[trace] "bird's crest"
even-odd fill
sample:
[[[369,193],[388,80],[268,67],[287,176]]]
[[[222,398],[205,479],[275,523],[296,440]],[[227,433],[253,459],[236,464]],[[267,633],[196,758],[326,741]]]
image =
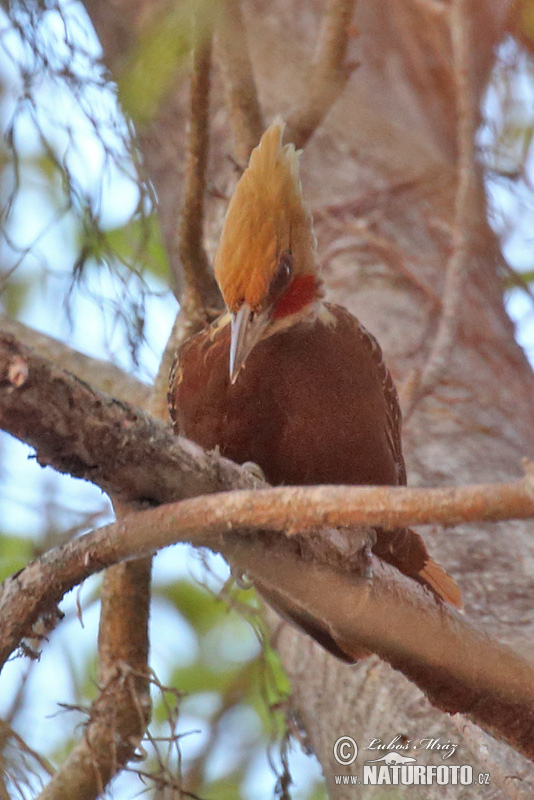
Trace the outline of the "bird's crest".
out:
[[[270,126],[263,135],[259,144],[252,152],[249,164],[239,181],[229,205],[214,265],[216,279],[229,309],[234,313],[245,301],[253,311],[261,310],[267,301],[269,288],[284,254],[291,256],[294,274],[315,274],[315,240],[310,212],[304,204],[299,175],[299,156],[293,144],[282,145],[284,123],[277,121]]]

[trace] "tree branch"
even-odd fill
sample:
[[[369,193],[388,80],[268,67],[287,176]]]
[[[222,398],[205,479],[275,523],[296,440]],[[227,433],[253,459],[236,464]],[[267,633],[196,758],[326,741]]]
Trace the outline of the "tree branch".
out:
[[[328,624],[332,634],[344,652],[358,654],[362,647],[375,653],[417,685],[427,696],[433,705],[450,714],[462,713],[497,737],[505,741],[534,761],[534,665],[465,621],[456,611],[437,602],[412,581],[385,563],[373,558],[373,578],[370,588],[364,579],[351,575],[341,575],[317,563],[303,567],[298,556],[287,551],[267,551],[262,542],[240,539],[232,556],[250,579],[294,605],[301,601],[305,613]]]
[[[381,525],[388,527],[418,523],[493,520],[534,516],[533,470],[529,465],[526,477],[513,483],[431,490],[396,487],[340,487],[282,488],[204,497],[133,514],[113,525],[51,551],[5,583],[0,596],[1,656],[4,661],[41,616],[52,618],[63,593],[96,571],[123,560],[145,556],[170,543],[184,540],[222,552],[239,569],[249,573],[261,590],[277,595],[323,620],[346,653],[357,652],[364,645],[400,669],[428,693],[433,702],[448,710],[463,711],[528,755],[532,755],[530,689],[518,700],[513,685],[502,685],[501,663],[520,682],[530,669],[521,659],[475,632],[467,634],[460,617],[392,569],[373,559],[375,575],[387,575],[383,591],[374,580],[370,595],[366,579],[300,558],[297,565],[291,543],[280,537],[267,546],[262,538],[227,536],[233,528],[300,531],[328,526]],[[94,391],[68,373],[59,372],[5,335],[0,338],[0,412],[4,426],[36,445],[46,462],[85,477],[130,499],[148,497],[157,502],[230,486],[254,483],[247,471],[170,434],[147,417]],[[406,604],[397,590],[400,581],[408,598],[417,597],[417,636],[395,639],[409,618],[413,630],[413,607],[403,623]],[[462,666],[466,642],[472,642],[476,666]],[[511,707],[521,723],[510,729]],[[482,654],[486,677],[480,673],[478,653]],[[430,614],[426,623],[420,623],[420,615]],[[533,686],[530,673],[525,686]],[[428,623],[427,635],[420,633]]]
[[[361,493],[361,488],[318,487],[232,493],[195,499],[132,514],[118,522],[70,542],[42,556],[4,584],[0,600],[2,659],[42,613],[53,609],[63,594],[90,574],[118,561],[147,554],[181,540],[220,551],[259,586],[325,623],[344,651],[355,654],[364,648],[378,654],[423,689],[433,704],[450,713],[463,713],[534,760],[534,665],[467,623],[460,614],[390,566],[372,557],[373,581],[356,569],[342,572],[312,561],[303,561],[301,555],[291,548],[289,540],[229,533],[244,527],[260,530],[267,526],[278,529],[328,523],[348,524],[367,516],[349,502],[346,515],[340,508],[340,490],[352,496]],[[532,477],[516,482],[523,485],[534,513]],[[410,491],[423,496],[427,490],[390,490],[399,496]]]
[[[526,476],[511,483],[470,486],[453,489],[411,489],[403,487],[344,487],[332,486],[276,488],[227,492],[185,500],[181,502],[130,514],[117,522],[71,541],[46,553],[19,573],[4,582],[0,595],[1,664],[7,658],[23,636],[29,636],[31,627],[38,615],[52,611],[65,592],[99,570],[128,559],[145,556],[179,541],[187,541],[198,547],[210,547],[215,550],[225,550],[224,535],[232,530],[283,531],[289,534],[326,527],[348,527],[377,525],[392,526],[421,522],[451,524],[458,521],[495,520],[534,517],[534,477],[531,466]]]
[[[221,18],[218,30],[218,49],[223,68],[226,92],[237,160],[244,167],[248,161],[252,149],[257,145],[265,127],[259,102],[248,48],[246,28],[243,18],[240,0],[225,0],[221,13]]]
[[[354,12],[356,0],[329,0],[321,32],[319,47],[317,57],[312,68],[304,100],[300,107],[288,118],[285,133],[285,139],[294,143],[297,148],[303,148],[324,119],[331,108],[339,97],[355,66],[345,63],[350,36],[350,27]]]
[[[89,719],[83,735],[62,765],[39,795],[39,800],[56,800],[60,798],[75,797],[79,800],[93,800],[102,794],[112,777],[119,772],[132,757],[149,721],[150,703],[148,660],[148,623],[150,571],[151,558],[145,558],[110,567],[104,577],[99,635],[99,695],[92,705]]]
[[[131,758],[144,733],[150,717],[150,695],[148,685],[148,622],[150,603],[151,557],[115,565],[106,571],[103,584],[98,646],[100,692],[91,709],[91,715],[83,736],[56,775],[41,794],[41,800],[70,796],[91,800],[101,794],[111,779]],[[218,289],[209,271],[208,262],[203,246],[203,210],[208,143],[208,106],[211,53],[211,41],[200,33],[197,25],[191,93],[191,115],[185,198],[180,234],[180,254],[185,275],[181,315],[186,314],[189,320],[200,318],[205,322],[205,309],[220,303]],[[149,405],[152,412],[166,420],[166,408],[158,401],[166,396],[161,383],[167,383],[169,368],[167,347],[152,392]],[[117,517],[121,518],[126,510],[115,497],[114,504]],[[175,329],[170,339],[173,345]]]
[[[209,142],[209,100],[212,47],[211,32],[205,31],[205,25],[201,25],[195,20],[195,41],[192,55],[193,59],[190,94],[190,114],[185,183],[185,197],[179,234],[180,242],[179,250],[185,279],[185,284],[181,299],[181,307],[186,311],[189,318],[200,317],[206,322],[206,309],[221,309],[221,298],[217,285],[210,269],[203,241],[204,203]]]
[[[324,527],[395,526],[423,523],[453,524],[457,522],[493,521],[534,517],[534,474],[531,464],[525,477],[509,483],[468,486],[448,489],[431,489],[396,487],[342,487],[338,486],[290,487],[226,492],[184,500],[180,502],[130,514],[116,523],[71,541],[45,554],[3,584],[0,596],[1,664],[7,658],[23,636],[29,636],[31,627],[38,615],[52,611],[64,593],[90,575],[115,563],[149,554],[180,541],[221,551],[229,548],[223,536],[232,530],[285,532],[289,535],[298,532],[319,530]]]
[[[233,489],[256,489],[268,486],[250,471],[181,437],[174,436],[167,428],[144,413],[95,391],[71,374],[57,369],[5,334],[0,336],[0,421],[5,430],[35,448],[39,463],[90,481],[127,502],[146,501],[157,504]],[[247,527],[256,526],[285,530],[293,510],[300,527],[362,525],[393,527],[432,523],[447,525],[469,522],[530,518],[534,516],[533,469],[530,462],[525,462],[527,473],[524,478],[510,483],[428,489],[400,487],[349,487],[277,488],[265,492],[255,491],[245,497],[249,507],[239,523]],[[273,499],[278,503],[276,512],[269,507]],[[320,513],[309,503],[321,505]],[[279,517],[283,507],[286,517]]]
[[[471,44],[471,22],[465,0],[452,0],[449,10],[454,72],[456,88],[458,167],[458,183],[455,204],[452,250],[446,269],[442,311],[430,353],[420,375],[409,375],[400,392],[404,418],[408,419],[421,399],[432,392],[444,374],[455,343],[460,322],[460,311],[463,288],[466,283],[471,234],[476,218],[476,206],[475,202],[477,182],[476,157],[476,106],[472,87]]]
[[[109,782],[131,759],[150,721],[149,656],[148,626],[151,596],[151,556],[124,563],[114,564],[107,569],[103,581],[98,642],[100,693],[92,705],[90,717],[83,736],[38,798],[44,800],[75,796],[84,800],[92,800],[101,794]],[[161,420],[168,418],[166,404],[160,401],[166,397],[165,389],[168,381],[170,351],[175,349],[177,335],[188,328],[175,323],[162,357],[147,409]],[[113,504],[118,520],[122,519],[129,510],[114,497]],[[182,309],[177,320],[185,316]]]
[[[52,337],[37,331],[16,320],[11,319],[8,315],[0,314],[0,330],[12,335],[24,345],[32,348],[35,354],[52,362],[66,370],[73,373],[97,389],[110,394],[119,400],[129,402],[136,406],[143,408],[149,399],[151,390],[150,386],[139,381],[129,375],[121,369],[107,361],[88,356],[74,349]]]
[[[255,484],[253,477],[228,460],[206,453],[193,443],[173,435],[168,427],[130,406],[98,392],[71,374],[55,367],[20,344],[10,335],[0,333],[0,423],[3,429],[35,448],[38,463],[92,482],[110,494],[128,503],[134,501],[159,503],[236,487],[249,488]]]

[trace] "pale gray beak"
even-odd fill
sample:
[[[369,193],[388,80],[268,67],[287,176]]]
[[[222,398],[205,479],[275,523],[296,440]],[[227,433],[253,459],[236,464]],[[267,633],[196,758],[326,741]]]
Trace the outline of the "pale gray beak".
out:
[[[243,303],[238,312],[231,314],[231,337],[229,367],[231,384],[235,383],[239,373],[250,353],[262,337],[269,324],[269,309],[259,312],[253,312],[247,303]]]

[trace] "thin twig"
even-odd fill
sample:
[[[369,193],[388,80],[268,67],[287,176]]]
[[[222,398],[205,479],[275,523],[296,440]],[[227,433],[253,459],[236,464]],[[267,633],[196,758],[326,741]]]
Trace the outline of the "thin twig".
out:
[[[460,320],[460,312],[463,289],[466,283],[472,226],[475,224],[473,211],[477,184],[475,135],[476,131],[476,112],[472,82],[471,52],[472,48],[471,23],[465,0],[452,0],[450,8],[450,25],[455,83],[456,87],[458,168],[458,185],[456,194],[451,256],[447,264],[442,309],[435,338],[428,358],[420,374],[416,376],[410,375],[399,392],[405,420],[410,417],[419,402],[435,388],[447,369],[451,353],[456,341]]]
[[[296,148],[302,148],[314,133],[342,92],[348,79],[356,66],[345,62],[350,38],[350,31],[356,0],[328,0],[325,16],[321,31],[318,55],[312,68],[303,103],[288,118],[285,134],[285,140],[294,142]]]
[[[89,720],[83,735],[60,768],[38,796],[38,800],[54,800],[74,797],[78,800],[93,800],[102,795],[109,780],[120,770],[133,754],[146,725],[150,702],[148,693],[142,689],[148,685],[148,674],[137,673],[129,664],[115,662],[115,668],[106,685],[101,686],[99,694],[91,707]],[[142,698],[143,715],[141,719],[136,701],[131,702],[133,697]],[[121,615],[123,608],[118,602],[113,610],[117,618]],[[130,646],[121,635],[121,641],[117,648]]]
[[[194,24],[195,40],[192,57],[192,69],[190,93],[190,113],[185,180],[185,196],[179,233],[179,252],[185,279],[185,284],[180,305],[186,310],[189,317],[199,317],[207,320],[206,310],[221,305],[220,296],[216,282],[211,272],[203,241],[204,231],[204,204],[209,143],[209,102],[211,75],[212,41],[211,31],[206,30],[206,24],[195,19]]]
[[[2,751],[9,739],[13,739],[20,750],[35,760],[48,775],[53,776],[55,772],[54,768],[46,758],[30,747],[22,737],[4,720],[0,719],[0,739],[2,742]]]
[[[265,127],[259,101],[248,47],[246,27],[243,18],[240,0],[224,0],[218,31],[218,49],[223,66],[223,71],[230,118],[234,140],[235,152],[238,161],[244,168],[253,149],[257,145]]]

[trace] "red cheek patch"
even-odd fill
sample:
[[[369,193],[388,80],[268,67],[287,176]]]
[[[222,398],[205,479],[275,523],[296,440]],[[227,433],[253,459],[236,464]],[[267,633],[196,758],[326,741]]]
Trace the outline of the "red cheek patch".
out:
[[[278,319],[297,313],[316,300],[319,296],[319,287],[316,276],[312,274],[302,274],[295,277],[289,286],[288,290],[282,296],[276,305],[271,315],[271,318]]]

